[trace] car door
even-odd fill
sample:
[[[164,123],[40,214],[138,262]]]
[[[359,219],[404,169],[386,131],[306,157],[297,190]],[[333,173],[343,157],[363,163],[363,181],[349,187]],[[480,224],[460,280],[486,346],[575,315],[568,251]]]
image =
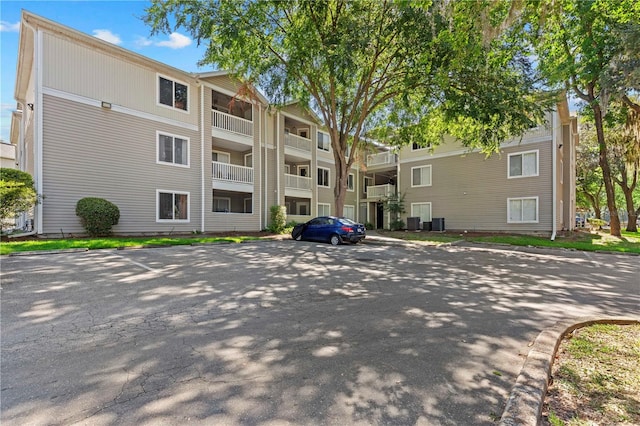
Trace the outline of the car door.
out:
[[[322,225],[322,218],[316,218],[309,221],[304,231],[303,238],[310,240],[317,240],[319,237],[319,233],[321,229]]]

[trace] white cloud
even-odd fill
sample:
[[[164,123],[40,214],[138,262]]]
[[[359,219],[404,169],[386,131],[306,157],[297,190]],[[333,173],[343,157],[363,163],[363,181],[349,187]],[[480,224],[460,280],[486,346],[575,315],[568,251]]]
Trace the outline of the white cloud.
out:
[[[146,47],[152,44],[153,42],[147,38],[143,37],[144,36],[139,36],[135,39],[134,43],[137,47],[141,48]]]
[[[157,46],[168,47],[172,49],[176,49],[183,48],[190,45],[193,41],[188,37],[174,32],[169,35],[169,40],[158,42],[156,44]]]
[[[95,29],[97,30],[93,30],[93,35],[97,38],[113,44],[118,45],[122,43],[122,41],[119,35],[115,34],[113,34],[110,30],[102,29]]]
[[[20,22],[12,23],[5,21],[0,21],[0,32],[19,32],[20,28]]]

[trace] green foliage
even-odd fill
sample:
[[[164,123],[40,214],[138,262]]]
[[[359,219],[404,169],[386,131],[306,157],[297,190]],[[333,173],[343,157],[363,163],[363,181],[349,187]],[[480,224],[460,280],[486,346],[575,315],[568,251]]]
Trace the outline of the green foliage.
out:
[[[118,207],[114,204],[102,198],[87,197],[78,201],[76,205],[76,215],[80,217],[82,225],[90,236],[97,236],[110,235],[113,226],[117,224],[120,217],[120,213]]]
[[[365,225],[366,230],[373,230],[374,228],[374,227],[373,223],[369,222],[367,222],[363,225]]]
[[[39,200],[31,175],[22,171],[10,168],[0,168],[0,219],[15,217],[15,216],[32,208]]]
[[[405,229],[405,223],[403,220],[399,219],[393,219],[390,224],[390,228],[392,231],[396,231]]]
[[[287,215],[285,206],[274,205],[270,207],[271,218],[270,223],[267,229],[270,232],[278,234],[284,233],[287,225],[286,220],[286,215]]]
[[[443,133],[451,134],[469,146],[495,152],[501,140],[519,135],[540,122],[549,102],[532,94],[537,88],[527,49],[513,40],[510,35],[485,37],[485,27],[490,27],[495,34],[511,9],[503,2],[421,2],[365,0],[330,0],[324,1],[290,0],[230,1],[152,0],[143,19],[153,33],[169,33],[178,28],[186,29],[197,41],[206,44],[207,50],[200,63],[229,71],[243,82],[261,87],[273,103],[282,105],[294,99],[315,112],[329,133],[336,166],[336,182],[343,182],[334,191],[337,206],[341,206],[346,188],[346,176],[364,142],[363,135],[377,137],[383,142],[401,145],[417,142],[423,145],[441,142]],[[349,146],[353,148],[349,156],[345,155]],[[378,134],[370,129],[383,129]]]
[[[599,228],[599,229],[606,225],[606,223],[604,220],[595,218],[588,218],[587,220],[588,222],[591,226]]]

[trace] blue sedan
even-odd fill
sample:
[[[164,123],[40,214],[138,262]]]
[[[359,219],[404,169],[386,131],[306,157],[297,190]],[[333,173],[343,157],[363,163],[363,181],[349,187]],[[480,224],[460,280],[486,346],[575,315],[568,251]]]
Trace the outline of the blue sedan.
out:
[[[317,217],[303,224],[296,225],[292,231],[292,238],[296,240],[307,240],[324,241],[329,242],[333,245],[338,245],[344,242],[359,243],[366,235],[365,226],[346,218],[340,218],[332,216],[323,216]]]

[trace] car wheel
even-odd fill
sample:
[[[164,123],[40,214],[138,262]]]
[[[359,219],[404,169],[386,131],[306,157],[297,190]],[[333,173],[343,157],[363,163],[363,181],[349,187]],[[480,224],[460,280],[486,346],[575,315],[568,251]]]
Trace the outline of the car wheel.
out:
[[[295,237],[296,242],[297,241],[301,241],[302,239],[302,233],[301,233]]]
[[[337,234],[333,234],[330,239],[330,243],[335,246],[340,244],[341,242],[340,238]]]

